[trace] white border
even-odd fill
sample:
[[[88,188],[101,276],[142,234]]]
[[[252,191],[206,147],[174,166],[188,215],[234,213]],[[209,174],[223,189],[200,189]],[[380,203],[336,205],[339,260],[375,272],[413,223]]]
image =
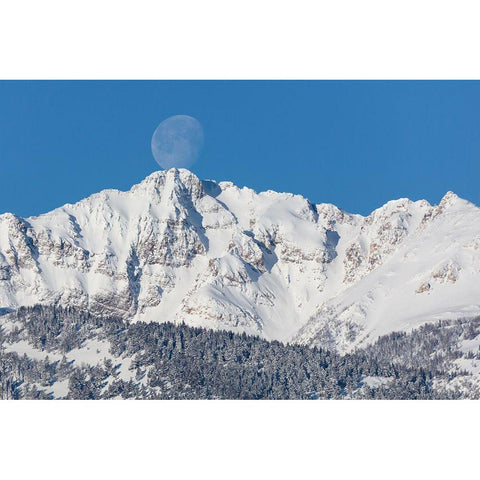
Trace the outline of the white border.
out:
[[[0,78],[49,79],[282,79],[339,79],[392,78],[479,79],[480,73],[478,58],[480,8],[476,0],[406,0],[398,1],[376,0],[297,1],[247,0],[228,2],[222,0],[128,1],[114,0],[84,0],[80,2],[66,2],[62,0],[2,2],[0,13]]]
[[[6,401],[0,404],[2,415],[2,434],[0,438],[0,450],[2,458],[2,478],[65,478],[74,479],[97,478],[199,478],[214,479],[279,478],[412,479],[466,478],[477,470],[477,435],[480,425],[477,402],[463,401],[298,401],[96,401],[57,402],[39,401],[22,402]]]

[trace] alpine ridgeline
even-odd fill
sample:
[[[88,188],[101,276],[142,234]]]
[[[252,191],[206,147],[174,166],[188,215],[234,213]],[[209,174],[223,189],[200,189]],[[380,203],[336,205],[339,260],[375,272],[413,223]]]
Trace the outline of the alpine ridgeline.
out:
[[[113,316],[133,321],[184,322],[188,325],[245,332],[266,338],[324,347],[342,353],[367,344],[392,331],[407,331],[431,321],[473,317],[480,314],[480,208],[450,192],[434,207],[426,201],[393,200],[365,217],[347,213],[330,204],[314,205],[301,196],[270,191],[257,193],[248,188],[239,188],[229,182],[202,181],[186,169],[172,169],[153,173],[129,191],[105,190],[73,205],[69,204],[40,216],[23,219],[8,212],[0,216],[0,309],[5,312],[24,306],[39,304],[85,309],[97,316]]]

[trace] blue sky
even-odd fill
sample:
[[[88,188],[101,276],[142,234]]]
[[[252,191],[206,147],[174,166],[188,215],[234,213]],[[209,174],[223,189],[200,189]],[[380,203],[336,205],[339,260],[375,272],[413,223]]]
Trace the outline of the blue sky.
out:
[[[10,211],[23,216],[36,215],[68,202],[72,203],[104,188],[127,189],[158,168],[150,150],[151,136],[159,122],[172,115],[183,114],[194,116],[202,123],[205,135],[205,147],[201,157],[191,169],[201,178],[232,181],[239,186],[246,185],[258,191],[270,189],[302,194],[315,203],[330,202],[351,212],[366,214],[392,198],[407,197],[437,203],[446,191],[450,190],[480,205],[480,82],[436,81],[148,81],[24,81],[14,82],[2,81],[0,85],[0,165],[1,169],[0,212]]]

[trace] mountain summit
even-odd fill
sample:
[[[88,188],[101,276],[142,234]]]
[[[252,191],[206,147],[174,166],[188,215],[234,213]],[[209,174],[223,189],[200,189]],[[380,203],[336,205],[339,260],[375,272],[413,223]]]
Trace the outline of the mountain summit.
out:
[[[184,322],[191,325],[245,332],[273,339],[327,347],[347,351],[394,330],[409,330],[421,324],[438,319],[466,317],[480,314],[480,209],[449,191],[438,205],[404,199],[391,201],[367,216],[353,215],[328,204],[314,205],[302,196],[270,191],[258,193],[248,188],[239,188],[229,182],[201,181],[187,169],[172,169],[153,173],[128,191],[106,190],[73,204],[69,204],[37,217],[23,218],[7,213],[0,215],[0,310],[7,311],[22,306],[41,304],[87,309],[98,315],[112,315],[131,320]]]

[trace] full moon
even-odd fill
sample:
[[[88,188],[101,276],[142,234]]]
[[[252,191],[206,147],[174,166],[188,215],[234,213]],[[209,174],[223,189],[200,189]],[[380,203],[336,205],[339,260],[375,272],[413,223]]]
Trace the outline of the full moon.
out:
[[[203,129],[199,121],[191,116],[185,115],[175,115],[161,122],[156,129],[152,137],[151,144],[152,154],[159,165],[164,169],[168,169],[174,167],[180,168],[181,167],[188,168],[196,161],[202,149],[204,140]]]

